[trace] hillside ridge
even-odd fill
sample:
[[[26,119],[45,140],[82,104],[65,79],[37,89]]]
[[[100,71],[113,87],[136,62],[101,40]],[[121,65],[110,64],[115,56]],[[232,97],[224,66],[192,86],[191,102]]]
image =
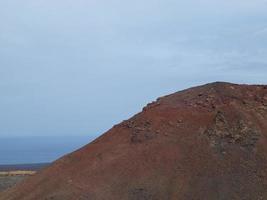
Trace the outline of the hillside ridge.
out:
[[[0,194],[0,200],[14,200],[18,199],[29,200],[46,200],[50,199],[57,200],[104,200],[108,199],[139,200],[180,200],[203,199],[212,200],[216,199],[225,200],[252,200],[267,199],[267,85],[243,85],[221,82],[217,82],[191,88],[162,97],[144,107],[143,111],[115,126],[94,141],[78,150],[59,159],[50,166],[12,188]]]

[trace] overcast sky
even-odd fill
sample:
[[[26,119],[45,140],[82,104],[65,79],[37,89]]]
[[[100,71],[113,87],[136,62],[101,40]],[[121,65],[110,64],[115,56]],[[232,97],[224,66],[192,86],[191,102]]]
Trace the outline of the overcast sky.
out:
[[[239,83],[267,83],[267,4],[265,0],[121,0],[9,0],[0,2],[0,136],[53,135],[98,135],[122,120],[127,118],[140,111],[143,106],[157,97],[195,85],[216,81],[227,81]]]

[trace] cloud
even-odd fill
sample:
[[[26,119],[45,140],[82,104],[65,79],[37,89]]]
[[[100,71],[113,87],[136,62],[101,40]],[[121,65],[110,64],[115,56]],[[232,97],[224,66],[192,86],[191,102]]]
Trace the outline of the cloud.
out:
[[[145,1],[113,0],[79,0],[75,1],[51,0],[30,0],[22,1],[0,1],[0,76],[1,80],[0,119],[4,125],[0,127],[0,133],[25,134],[69,134],[73,133],[82,134],[86,132],[99,133],[123,119],[140,110],[143,104],[159,96],[193,85],[218,79],[235,82],[241,81],[252,82],[266,82],[266,64],[266,1],[260,0],[253,1],[245,0],[224,1],[218,0],[181,1],[173,0],[149,0]],[[98,108],[99,104],[106,108]]]
[[[266,37],[267,31],[267,27],[265,27],[259,30],[257,30],[252,34],[257,37],[258,36],[262,36]]]

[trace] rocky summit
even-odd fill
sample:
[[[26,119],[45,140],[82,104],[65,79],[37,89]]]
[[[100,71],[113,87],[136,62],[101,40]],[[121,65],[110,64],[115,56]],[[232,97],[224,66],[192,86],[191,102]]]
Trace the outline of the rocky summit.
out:
[[[116,126],[88,145],[58,160],[47,168],[28,178],[12,188],[0,194],[0,200],[152,200],[262,200],[267,199],[267,86],[259,85],[243,85],[218,82],[192,88],[160,98],[146,106],[142,112]]]

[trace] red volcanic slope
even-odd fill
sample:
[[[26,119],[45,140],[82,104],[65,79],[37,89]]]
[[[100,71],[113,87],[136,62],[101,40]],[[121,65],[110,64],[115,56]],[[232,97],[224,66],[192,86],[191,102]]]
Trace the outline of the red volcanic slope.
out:
[[[226,83],[214,83],[189,89],[161,98],[145,107],[142,112],[132,118],[117,125],[96,140],[81,149],[58,160],[50,167],[27,179],[22,183],[0,195],[0,200],[152,200],[256,200],[267,199],[267,86],[260,86],[238,85]]]

